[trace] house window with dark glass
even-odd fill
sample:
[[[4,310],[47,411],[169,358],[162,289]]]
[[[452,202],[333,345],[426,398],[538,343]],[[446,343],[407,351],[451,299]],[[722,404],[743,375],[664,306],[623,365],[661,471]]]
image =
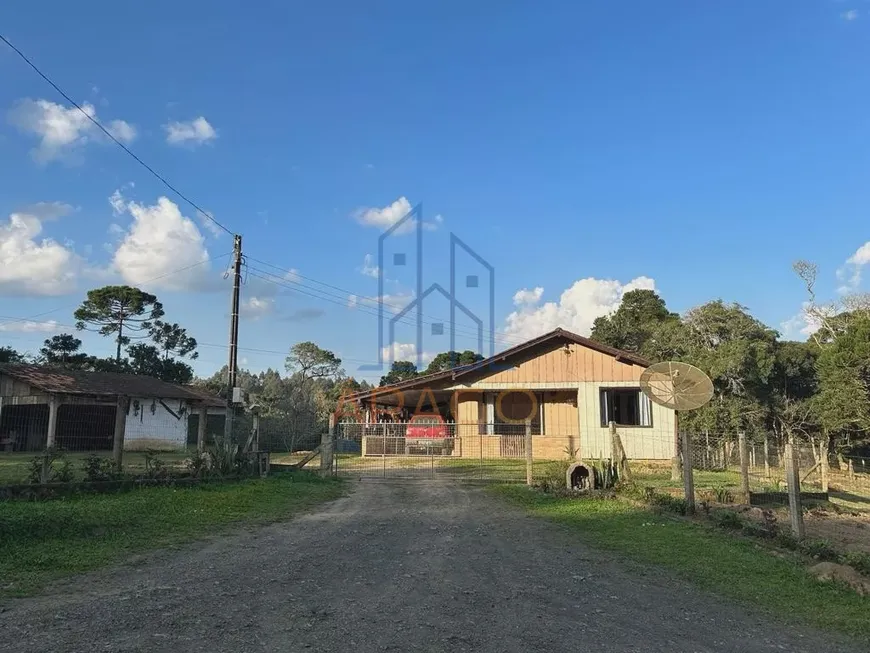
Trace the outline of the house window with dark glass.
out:
[[[606,427],[612,421],[621,426],[631,426],[648,427],[652,426],[651,403],[648,397],[636,388],[602,388],[600,392],[600,402],[601,426]]]

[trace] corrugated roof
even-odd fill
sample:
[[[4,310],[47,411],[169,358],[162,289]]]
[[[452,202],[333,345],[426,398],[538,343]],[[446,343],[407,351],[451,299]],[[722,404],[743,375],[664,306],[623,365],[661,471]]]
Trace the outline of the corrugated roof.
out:
[[[387,394],[392,391],[413,389],[443,379],[453,379],[482,370],[496,361],[502,361],[522,353],[537,346],[556,340],[572,342],[594,350],[614,357],[619,361],[648,368],[650,362],[638,355],[611,347],[561,328],[550,332],[475,363],[432,374],[413,378],[399,383],[381,387],[351,395],[347,399],[356,400],[364,399],[379,394]]]
[[[104,372],[97,372],[32,365],[1,364],[0,373],[27,384],[44,392],[51,393],[97,396],[124,396],[169,399],[183,399],[199,402],[204,402],[211,406],[224,406],[226,401],[202,389],[165,382],[149,376]]]

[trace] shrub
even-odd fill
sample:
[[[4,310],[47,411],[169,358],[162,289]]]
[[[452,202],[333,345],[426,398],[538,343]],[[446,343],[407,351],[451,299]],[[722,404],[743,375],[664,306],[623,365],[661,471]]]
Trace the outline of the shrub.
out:
[[[840,556],[840,562],[850,566],[860,573],[870,576],[870,554],[865,552],[851,551]]]
[[[84,473],[85,479],[90,482],[102,482],[111,481],[116,479],[120,476],[114,471],[114,464],[112,460],[100,456],[92,452],[84,461],[82,468]]]
[[[732,510],[723,509],[712,512],[712,519],[716,525],[723,528],[736,530],[743,528],[743,521],[737,513]]]
[[[838,552],[834,550],[830,543],[824,540],[804,540],[798,543],[799,550],[806,555],[818,560],[829,561],[835,561],[839,560],[840,556]]]
[[[145,464],[144,477],[150,479],[166,479],[169,475],[169,471],[166,466],[165,462],[156,457],[156,452],[152,450],[146,450],[144,464]]]
[[[74,473],[71,465],[61,452],[53,447],[45,449],[42,454],[31,459],[28,469],[28,483],[33,484],[40,484],[52,482],[71,482],[74,478]]]
[[[713,488],[713,493],[718,503],[727,504],[734,502],[734,498],[733,493],[728,489],[722,486]]]

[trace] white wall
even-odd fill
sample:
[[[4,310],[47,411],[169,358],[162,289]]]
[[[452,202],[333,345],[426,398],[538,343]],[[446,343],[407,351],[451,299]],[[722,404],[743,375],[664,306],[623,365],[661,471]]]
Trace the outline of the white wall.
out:
[[[585,382],[579,384],[578,399],[580,430],[580,455],[587,459],[607,458],[611,456],[609,427],[601,427],[600,388],[616,387],[639,388],[639,383],[635,381],[624,382]],[[674,428],[674,410],[652,403],[652,427],[617,427],[624,448],[629,459],[668,460],[673,456]]]
[[[185,447],[187,440],[188,417],[192,409],[182,400],[174,399],[162,400],[164,404],[176,414],[170,413],[161,403],[159,399],[141,398],[131,398],[126,420],[125,445],[129,448],[162,447]],[[138,401],[138,411],[135,405]]]

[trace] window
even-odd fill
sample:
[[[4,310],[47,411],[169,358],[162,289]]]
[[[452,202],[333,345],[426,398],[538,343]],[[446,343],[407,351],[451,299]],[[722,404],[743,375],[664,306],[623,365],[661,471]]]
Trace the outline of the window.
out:
[[[648,427],[652,426],[651,405],[650,399],[637,388],[602,388],[600,394],[601,426],[605,427],[612,421],[621,426],[635,426]]]

